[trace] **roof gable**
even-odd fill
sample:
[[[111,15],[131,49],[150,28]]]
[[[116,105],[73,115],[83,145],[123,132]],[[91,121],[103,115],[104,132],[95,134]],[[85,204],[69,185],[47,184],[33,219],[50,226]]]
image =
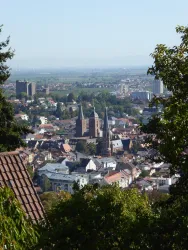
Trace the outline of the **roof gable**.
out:
[[[109,172],[104,178],[106,181],[106,182],[110,184],[111,183],[116,182],[120,180],[121,180],[122,174],[121,172],[113,171]]]
[[[88,159],[84,158],[82,159],[81,160],[81,167],[86,168],[88,164],[91,160],[91,159],[86,158]]]

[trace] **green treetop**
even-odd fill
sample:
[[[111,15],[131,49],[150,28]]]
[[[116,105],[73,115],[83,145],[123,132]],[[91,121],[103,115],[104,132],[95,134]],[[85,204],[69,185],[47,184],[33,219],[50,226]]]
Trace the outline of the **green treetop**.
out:
[[[150,120],[149,124],[143,127],[143,131],[151,134],[155,134],[155,137],[151,136],[148,141],[151,143],[151,147],[156,149],[159,153],[158,157],[160,161],[171,163],[171,174],[180,174],[181,177],[174,187],[180,186],[181,188],[172,188],[171,191],[182,194],[184,193],[188,194],[188,156],[185,151],[188,146],[188,55],[188,27],[177,26],[176,31],[177,33],[181,34],[181,41],[180,45],[170,48],[163,44],[157,45],[153,53],[151,54],[154,60],[154,65],[148,70],[148,74],[154,75],[156,79],[161,79],[168,90],[173,94],[169,98],[155,97],[152,102],[152,105],[159,105],[163,107],[163,112]]]
[[[133,190],[122,191],[118,186],[106,186],[102,188],[98,188],[93,186],[87,186],[78,191],[67,200],[62,200],[49,212],[49,229],[47,224],[46,227],[46,231],[40,246],[44,249],[63,249],[76,249],[90,249],[94,250],[99,249],[141,249],[139,248],[134,248],[134,245],[140,246],[144,241],[144,236],[138,225],[143,221],[148,222],[146,221],[151,212],[146,196],[141,196],[137,190]],[[144,222],[141,225],[145,226]],[[135,231],[139,232],[140,231],[140,235]]]
[[[67,102],[72,102],[74,99],[74,102],[76,98],[74,94],[75,93],[70,92],[72,93],[69,93],[68,97],[67,95]]]
[[[6,188],[0,188],[0,249],[7,249],[18,250],[33,249],[34,245],[37,243],[38,237],[38,236],[34,227],[31,222],[27,219],[25,214],[22,209],[20,204],[15,197],[13,193],[10,189]]]

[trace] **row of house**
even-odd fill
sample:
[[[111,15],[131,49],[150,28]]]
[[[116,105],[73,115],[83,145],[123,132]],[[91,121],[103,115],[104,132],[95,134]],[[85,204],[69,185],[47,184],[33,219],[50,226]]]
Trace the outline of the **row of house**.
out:
[[[133,180],[137,178],[141,172],[138,168],[135,167],[132,163],[124,162],[118,163],[112,158],[89,158],[80,158],[80,161],[71,161],[66,158],[60,163],[48,163],[44,166],[38,169],[38,183],[43,190],[47,179],[50,184],[49,190],[56,191],[62,190],[67,191],[71,193],[73,192],[73,186],[76,181],[79,184],[80,188],[88,184],[92,184],[107,185],[118,184],[122,188],[127,188],[131,184]]]

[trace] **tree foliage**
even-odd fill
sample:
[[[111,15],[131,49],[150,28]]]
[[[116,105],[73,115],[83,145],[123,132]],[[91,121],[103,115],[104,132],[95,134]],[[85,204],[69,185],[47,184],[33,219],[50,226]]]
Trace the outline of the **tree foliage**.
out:
[[[19,125],[14,119],[14,114],[12,105],[5,99],[2,89],[0,89],[0,115],[1,119],[0,124],[0,151],[10,151],[14,150],[19,147],[25,145],[21,137],[29,132],[31,132],[27,127]],[[10,74],[10,70],[8,66],[6,64],[7,60],[12,59],[14,53],[10,48],[6,50],[6,49],[9,44],[9,38],[7,38],[7,40],[3,42],[0,42],[0,83],[1,85],[5,83],[5,81],[9,78]],[[0,34],[2,30],[2,26],[0,26]]]
[[[76,146],[75,150],[81,153],[86,153],[87,149],[87,143],[84,141],[78,141],[76,145]]]
[[[67,102],[72,102],[76,100],[76,98],[74,94],[75,93],[70,92],[72,93],[69,93],[68,97],[67,95]]]
[[[97,149],[95,144],[93,143],[87,143],[84,141],[78,141],[76,145],[76,149],[75,147],[76,151],[77,151],[81,153],[83,153],[91,155],[95,155],[97,153]]]
[[[180,45],[170,48],[163,44],[157,45],[154,52],[152,54],[154,61],[154,65],[148,70],[148,74],[154,75],[156,79],[161,79],[166,87],[172,94],[169,98],[155,97],[152,102],[152,105],[158,106],[159,105],[163,107],[163,111],[162,114],[157,115],[151,120],[147,126],[143,126],[143,131],[151,134],[155,134],[155,137],[151,136],[147,139],[150,143],[151,147],[157,149],[159,153],[158,158],[161,161],[171,163],[171,174],[181,174],[179,181],[171,190],[174,194],[183,194],[188,192],[188,155],[185,151],[188,146],[188,73],[188,27],[178,26],[176,29],[177,33],[181,34],[181,41]]]
[[[157,220],[154,221],[153,226],[154,232],[149,239],[150,243],[155,244],[156,248],[154,249],[187,249],[188,235],[187,225],[188,221],[187,207],[188,197],[188,156],[187,152],[188,146],[188,27],[178,26],[175,31],[181,35],[181,41],[179,45],[170,48],[163,44],[157,45],[154,52],[151,54],[154,60],[154,65],[148,70],[148,74],[154,75],[156,79],[161,79],[167,89],[171,92],[171,96],[167,98],[159,97],[154,97],[150,105],[160,106],[163,108],[163,112],[153,117],[147,125],[142,127],[143,131],[149,134],[147,141],[149,147],[156,149],[158,153],[155,158],[160,161],[166,162],[171,164],[170,171],[170,175],[179,174],[180,176],[179,180],[170,188],[170,198],[159,207],[160,211],[160,215]]]
[[[51,189],[51,185],[50,181],[46,175],[43,175],[42,180],[43,178],[43,181],[42,188],[44,192],[50,191]]]
[[[148,176],[149,176],[149,171],[145,170],[142,170],[141,174],[138,176],[144,178]]]
[[[22,209],[20,203],[16,200],[14,195],[12,191],[10,189],[6,188],[0,188],[0,249],[9,249],[18,250],[33,249],[38,240],[38,235],[32,223],[27,219],[25,214]]]
[[[62,105],[59,101],[57,104],[57,108],[55,114],[56,114],[56,118],[57,116],[60,120],[62,118],[63,108],[62,109]]]
[[[144,226],[146,221],[151,212],[146,196],[140,195],[137,190],[132,189],[132,190],[123,191],[119,188],[115,186],[111,187],[96,188],[92,186],[87,186],[78,191],[68,200],[63,200],[50,211],[49,216],[49,221],[50,223],[47,227],[41,243],[44,249],[63,249],[76,249],[141,249],[133,247],[139,242],[138,246],[142,244],[144,238],[134,233],[137,229],[140,222]]]
[[[70,193],[63,191],[59,191],[61,192],[44,192],[44,193],[40,195],[40,198],[46,212],[49,212],[52,207],[56,205],[59,201],[64,200],[64,201],[69,199],[71,197]]]

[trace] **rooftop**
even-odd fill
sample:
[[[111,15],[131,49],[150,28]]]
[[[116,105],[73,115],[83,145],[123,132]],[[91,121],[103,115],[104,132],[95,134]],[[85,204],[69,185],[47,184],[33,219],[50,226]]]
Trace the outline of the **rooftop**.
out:
[[[43,218],[44,214],[43,206],[42,205],[34,187],[26,168],[18,152],[3,152],[5,153],[0,153],[0,186],[5,186],[10,187],[13,191],[18,201],[20,202],[23,209],[29,218],[30,217],[33,221],[37,221]]]
[[[39,174],[41,171],[41,174],[44,170],[44,172],[47,171],[52,172],[61,171],[65,171],[65,172],[69,170],[69,169],[66,165],[59,163],[47,163],[45,166],[39,169],[38,168]]]

